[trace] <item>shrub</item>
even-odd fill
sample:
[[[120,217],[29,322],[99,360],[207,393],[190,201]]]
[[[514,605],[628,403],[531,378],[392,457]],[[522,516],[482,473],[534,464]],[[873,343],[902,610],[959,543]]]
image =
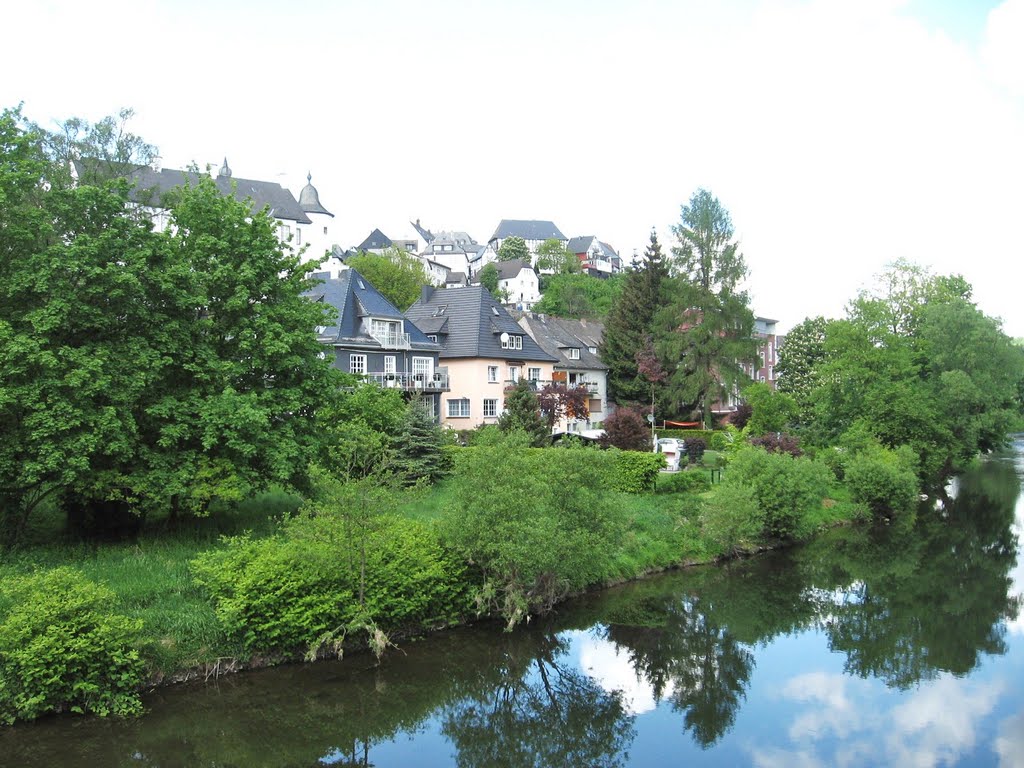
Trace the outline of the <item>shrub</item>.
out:
[[[707,445],[709,449],[717,451],[723,451],[727,449],[728,445],[732,442],[730,434],[724,430],[715,430],[707,439]]]
[[[661,469],[665,468],[665,455],[651,452],[629,451],[614,451],[616,472],[613,484],[616,490],[629,493],[641,493],[653,490]]]
[[[143,680],[144,666],[135,647],[142,623],[111,611],[114,594],[71,568],[59,568],[26,576],[8,577],[0,585],[0,722],[8,724],[20,719],[32,719],[44,713],[66,711],[102,715],[135,715],[143,710],[137,691]]]
[[[770,454],[759,448],[750,448],[740,451],[733,459],[725,483],[750,487],[764,515],[764,534],[784,539],[797,539],[803,534],[803,522],[808,512],[819,506],[828,492],[831,475],[827,467],[804,457],[797,458],[784,454]]]
[[[708,474],[702,471],[685,471],[671,474],[661,474],[657,481],[656,492],[660,494],[671,494],[700,493],[708,490],[711,486]]]
[[[650,425],[648,425],[640,412],[634,409],[625,407],[619,407],[605,419],[603,425],[605,432],[601,442],[604,447],[614,447],[626,451],[650,451],[653,447]]]
[[[762,448],[770,453],[785,453],[795,457],[803,456],[803,451],[800,446],[799,438],[787,433],[770,433],[763,435],[754,437],[749,440],[750,445]]]
[[[738,429],[742,430],[749,422],[753,412],[753,407],[748,403],[742,403],[736,408],[731,417],[729,423]]]
[[[755,546],[765,524],[764,515],[751,487],[742,485],[720,485],[706,502],[701,518],[702,534],[724,554],[728,555],[751,549]]]
[[[706,442],[703,438],[697,437],[686,439],[685,445],[690,465],[698,465],[702,460],[704,452],[707,446]]]
[[[845,481],[855,501],[865,504],[876,517],[890,517],[913,509],[919,489],[917,475],[895,452],[880,448],[852,456],[846,461]]]

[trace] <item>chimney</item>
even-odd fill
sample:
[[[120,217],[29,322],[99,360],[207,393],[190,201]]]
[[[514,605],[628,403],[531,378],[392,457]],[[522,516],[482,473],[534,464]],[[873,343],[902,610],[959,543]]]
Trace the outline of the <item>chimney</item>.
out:
[[[435,288],[431,285],[423,285],[421,288],[420,303],[425,304],[429,302],[435,290]]]

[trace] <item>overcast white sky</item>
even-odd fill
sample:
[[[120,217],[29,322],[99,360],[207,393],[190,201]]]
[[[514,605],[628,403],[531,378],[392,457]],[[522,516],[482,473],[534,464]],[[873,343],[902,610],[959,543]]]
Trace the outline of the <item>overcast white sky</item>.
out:
[[[44,0],[6,8],[0,59],[0,107],[23,102],[26,115],[44,124],[73,115],[95,120],[124,106],[135,108],[134,130],[159,147],[166,168],[220,162],[226,154],[236,176],[279,181],[297,194],[310,170],[324,205],[335,214],[339,245],[357,244],[375,226],[397,239],[417,216],[430,229],[460,229],[485,242],[501,218],[551,219],[568,236],[596,234],[627,256],[643,247],[653,226],[667,246],[681,206],[700,185],[710,189],[730,211],[750,270],[754,311],[789,327],[809,315],[841,316],[845,303],[885,265],[900,257],[970,280],[982,310],[1004,319],[1008,334],[1024,337],[1024,0],[736,0],[726,3],[673,0],[519,0],[515,2],[344,2],[176,0]]]

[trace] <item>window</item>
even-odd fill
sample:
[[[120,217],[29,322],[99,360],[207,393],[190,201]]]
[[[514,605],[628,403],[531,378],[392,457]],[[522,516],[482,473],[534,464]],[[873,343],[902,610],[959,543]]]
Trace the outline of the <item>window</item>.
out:
[[[497,407],[498,399],[483,399],[483,415],[485,418],[490,417],[492,418],[497,416]]]
[[[430,378],[433,374],[433,359],[428,357],[412,357],[412,371],[414,375],[421,375],[425,378]]]
[[[597,347],[592,346],[588,348],[588,349],[591,354],[597,354]]]
[[[490,383],[494,383],[498,382],[499,370],[498,366],[494,365],[487,366],[487,381]]]
[[[528,374],[527,378],[532,381],[538,381],[541,377],[541,369],[538,367],[529,367],[528,370]]]
[[[508,335],[502,342],[501,346],[504,349],[522,350],[522,335]]]
[[[350,357],[349,372],[355,374],[365,374],[366,370],[366,354],[351,354]]]
[[[327,226],[324,226],[323,229],[323,234],[326,235],[328,234],[328,230]]]
[[[433,334],[428,334],[427,336],[428,340],[432,342],[437,343],[437,335]]]
[[[568,355],[569,359],[576,360],[580,359],[580,348],[570,348],[568,351]]]
[[[508,366],[508,379],[514,383],[518,383],[520,376],[520,368],[517,366]]]
[[[396,357],[389,355],[384,357],[384,374],[395,374],[397,369],[396,364]]]
[[[460,399],[451,399],[447,400],[447,414],[448,418],[470,418],[470,400],[467,398]]]

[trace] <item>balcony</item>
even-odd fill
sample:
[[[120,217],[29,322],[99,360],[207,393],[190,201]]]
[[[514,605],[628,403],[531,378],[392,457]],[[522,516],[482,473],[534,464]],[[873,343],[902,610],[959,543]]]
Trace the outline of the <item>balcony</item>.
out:
[[[383,388],[397,388],[407,391],[416,391],[439,392],[449,390],[449,379],[446,371],[436,371],[432,374],[418,373],[370,373],[365,375],[368,380],[373,381]]]
[[[410,334],[400,332],[386,333],[375,333],[371,332],[370,334],[384,349],[407,350],[411,348],[411,341]]]

